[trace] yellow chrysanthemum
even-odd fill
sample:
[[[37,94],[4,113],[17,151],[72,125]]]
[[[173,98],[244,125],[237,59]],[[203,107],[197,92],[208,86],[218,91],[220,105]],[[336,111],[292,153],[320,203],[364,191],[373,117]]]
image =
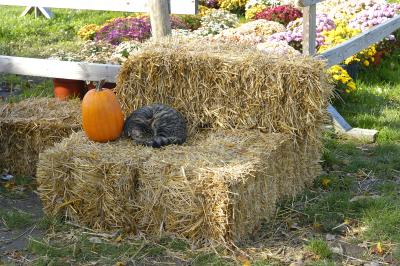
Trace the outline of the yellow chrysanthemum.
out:
[[[347,85],[350,89],[354,91],[355,89],[356,91],[356,84],[352,81],[353,82],[349,82]]]
[[[252,19],[254,18],[256,14],[260,12],[266,8],[267,8],[267,6],[263,4],[256,4],[251,7],[246,11],[245,16],[246,19]]]
[[[79,38],[80,38],[83,40],[92,40],[96,33],[100,28],[100,26],[94,24],[84,25],[81,29],[80,28],[77,34]]]
[[[332,81],[339,89],[348,93],[352,91],[356,90],[356,85],[353,80],[345,69],[338,65],[335,65],[330,68],[327,72],[331,75],[332,79]]]
[[[200,16],[204,16],[208,14],[214,10],[213,8],[209,8],[205,6],[200,5],[199,8],[199,14]]]
[[[334,47],[343,42],[346,41],[359,34],[361,31],[357,29],[350,28],[345,20],[335,20],[336,25],[336,29],[330,31],[326,31],[322,33],[325,38],[325,44],[319,48],[318,52],[321,53],[329,49]],[[372,59],[376,53],[375,45],[373,45],[368,48],[362,51],[355,55],[348,58],[343,62],[346,64],[350,64],[356,62],[365,61],[365,60],[373,62]]]
[[[221,8],[230,11],[235,11],[239,9],[244,9],[245,6],[248,0],[220,0],[218,1],[219,3]]]

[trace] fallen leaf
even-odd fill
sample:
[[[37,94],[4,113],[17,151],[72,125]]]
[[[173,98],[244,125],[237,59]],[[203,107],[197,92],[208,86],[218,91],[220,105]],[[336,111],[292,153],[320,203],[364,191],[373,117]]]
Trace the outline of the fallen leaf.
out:
[[[331,179],[327,178],[323,178],[321,181],[322,186],[325,188],[329,187],[329,186],[331,183],[332,182]]]
[[[114,241],[118,243],[122,241],[123,239],[122,235],[119,235]]]
[[[242,263],[242,266],[250,266],[251,264],[251,263],[246,256],[240,255],[236,258]]]
[[[15,185],[15,183],[13,182],[6,182],[4,186],[6,189],[12,189]]]
[[[373,249],[373,253],[377,254],[382,255],[385,253],[385,250],[381,242],[378,242],[374,248]]]
[[[313,229],[317,231],[321,231],[323,229],[323,225],[319,223],[315,222],[313,225]]]
[[[247,260],[243,262],[242,265],[243,266],[251,266],[251,262],[248,260]]]

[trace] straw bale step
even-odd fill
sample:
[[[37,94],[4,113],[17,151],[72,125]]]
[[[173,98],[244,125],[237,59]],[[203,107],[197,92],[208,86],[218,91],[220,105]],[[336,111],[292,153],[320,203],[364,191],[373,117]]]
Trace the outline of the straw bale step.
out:
[[[162,103],[172,106],[183,114],[187,120],[189,132],[194,132],[200,127],[219,129],[246,129],[263,128],[266,132],[287,134],[297,139],[320,139],[320,126],[328,120],[327,112],[328,100],[332,93],[332,86],[328,83],[324,68],[324,62],[313,58],[287,55],[278,57],[266,54],[253,48],[239,46],[231,43],[227,44],[209,42],[202,40],[183,41],[178,38],[148,45],[125,61],[118,75],[118,81],[115,90],[126,115],[143,106],[154,103]]]
[[[40,152],[58,142],[67,137],[74,131],[80,130],[80,105],[79,101],[74,101],[62,102],[53,98],[31,98],[18,103],[6,104],[0,104],[0,171],[7,171],[14,175],[23,176],[33,176],[36,171],[36,165]]]
[[[297,194],[319,174],[320,146],[295,145],[287,135],[262,133],[257,130],[233,130],[199,133],[182,146],[168,146],[159,150],[135,145],[130,140],[122,139],[115,142],[103,144],[90,142],[82,132],[75,133],[66,139],[40,154],[37,173],[38,191],[46,213],[52,215],[63,215],[74,221],[91,227],[96,230],[122,230],[156,237],[168,232],[200,244],[207,244],[214,242],[240,241],[246,239],[260,224],[263,219],[267,219],[274,214],[276,202],[283,197]]]

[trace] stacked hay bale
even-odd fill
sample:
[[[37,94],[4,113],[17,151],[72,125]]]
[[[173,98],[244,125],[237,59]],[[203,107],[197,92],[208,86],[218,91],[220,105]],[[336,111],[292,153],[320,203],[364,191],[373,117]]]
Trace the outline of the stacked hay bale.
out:
[[[141,106],[157,102],[172,106],[181,112],[187,118],[190,134],[195,134],[200,128],[221,129],[257,129],[267,133],[283,133],[289,136],[299,153],[312,148],[320,154],[322,125],[328,123],[327,105],[333,89],[326,80],[324,62],[310,57],[288,55],[284,57],[280,55],[265,54],[259,50],[240,45],[192,40],[171,39],[149,45],[126,62],[119,73],[116,91],[125,113],[130,113]],[[285,181],[281,186],[281,197],[296,195],[317,176],[318,172],[310,170],[293,186],[287,186]],[[315,158],[312,153],[305,158],[310,160],[310,166]]]
[[[36,164],[38,160],[39,153],[68,136],[73,132],[80,129],[80,106],[78,101],[61,102],[55,99],[49,98],[33,98],[16,103],[4,104],[0,106],[0,171],[7,171],[13,174],[21,176],[33,176],[36,172]]]
[[[315,173],[319,170],[318,159],[319,154],[309,149],[299,153],[286,134],[266,134],[259,131],[240,130],[230,131],[224,130],[200,134],[183,146],[168,146],[163,149],[156,149],[134,145],[130,140],[120,140],[114,143],[102,144],[89,141],[82,132],[73,134],[68,138],[41,154],[37,173],[39,186],[38,190],[46,212],[53,215],[61,213],[74,220],[98,230],[115,230],[119,229],[156,236],[164,232],[171,232],[187,238],[197,243],[204,244],[210,241],[225,242],[229,240],[239,241],[248,237],[262,219],[273,215],[275,204],[281,194],[281,183],[285,182],[285,189],[297,187],[308,171]],[[312,164],[307,160],[313,156]]]
[[[124,64],[119,74],[116,91],[125,112],[129,113],[143,105],[159,102],[172,106],[184,114],[188,121],[191,132],[195,132],[199,127],[231,129],[251,129],[258,128],[268,132],[279,132],[289,134],[295,139],[319,139],[320,126],[326,118],[327,100],[332,92],[324,76],[324,62],[307,57],[281,57],[267,56],[260,51],[243,46],[213,43],[193,42],[185,43],[179,41],[156,43],[132,57]]]
[[[182,146],[170,146],[160,149],[155,149],[134,145],[131,141],[122,139],[112,143],[104,144],[94,143],[86,139],[83,133],[74,134],[41,154],[37,173],[39,186],[38,190],[46,212],[54,215],[63,214],[70,218],[99,230],[113,230],[121,228],[154,236],[164,232],[173,233],[199,243],[238,241],[247,238],[263,219],[271,217],[275,208],[276,201],[284,197],[296,195],[320,173],[319,161],[321,153],[320,137],[321,125],[325,122],[327,102],[331,92],[323,73],[323,63],[310,58],[275,58],[247,48],[223,44],[185,43],[177,42],[150,45],[125,63],[119,76],[116,91],[126,114],[144,105],[158,102],[170,105],[184,114],[188,121],[190,133],[188,142]]]

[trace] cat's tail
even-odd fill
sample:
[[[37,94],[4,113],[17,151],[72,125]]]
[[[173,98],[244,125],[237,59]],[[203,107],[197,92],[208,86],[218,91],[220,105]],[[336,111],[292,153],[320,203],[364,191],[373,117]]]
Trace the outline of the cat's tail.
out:
[[[148,146],[152,146],[154,148],[159,148],[163,146],[174,144],[181,144],[184,142],[182,141],[181,141],[175,137],[165,137],[157,136],[153,138],[154,139],[150,141]]]

